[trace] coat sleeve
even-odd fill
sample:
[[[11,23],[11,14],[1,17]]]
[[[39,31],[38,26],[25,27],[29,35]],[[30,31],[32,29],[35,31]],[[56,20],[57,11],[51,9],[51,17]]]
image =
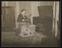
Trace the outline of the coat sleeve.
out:
[[[17,22],[22,22],[23,16],[20,14],[17,19]]]

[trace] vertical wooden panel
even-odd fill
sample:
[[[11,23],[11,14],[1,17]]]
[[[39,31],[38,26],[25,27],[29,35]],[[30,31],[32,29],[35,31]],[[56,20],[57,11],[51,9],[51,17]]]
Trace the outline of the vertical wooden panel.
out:
[[[15,15],[14,8],[12,7],[2,7],[2,12],[4,12],[3,16],[4,26],[5,31],[12,31],[15,27]]]

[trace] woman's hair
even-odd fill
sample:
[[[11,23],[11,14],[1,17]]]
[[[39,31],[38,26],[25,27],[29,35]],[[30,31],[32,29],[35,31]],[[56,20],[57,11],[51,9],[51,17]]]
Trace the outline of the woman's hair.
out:
[[[21,12],[26,11],[26,9],[22,9]]]

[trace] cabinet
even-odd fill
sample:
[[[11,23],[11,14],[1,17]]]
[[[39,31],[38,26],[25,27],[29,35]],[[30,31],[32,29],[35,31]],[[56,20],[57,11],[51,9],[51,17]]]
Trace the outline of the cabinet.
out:
[[[40,17],[35,17],[33,20],[34,24],[38,27],[36,27],[36,31],[39,32],[43,33],[45,35],[51,35],[52,33],[52,29],[53,19],[52,21],[53,17],[53,7],[51,6],[38,6],[39,16]]]

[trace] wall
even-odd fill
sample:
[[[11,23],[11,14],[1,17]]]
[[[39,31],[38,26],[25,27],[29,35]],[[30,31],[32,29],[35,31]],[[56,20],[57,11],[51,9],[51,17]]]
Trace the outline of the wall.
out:
[[[2,6],[14,6],[14,8],[16,3],[13,1],[2,1]]]
[[[53,6],[53,1],[41,1],[40,5],[43,6]]]

